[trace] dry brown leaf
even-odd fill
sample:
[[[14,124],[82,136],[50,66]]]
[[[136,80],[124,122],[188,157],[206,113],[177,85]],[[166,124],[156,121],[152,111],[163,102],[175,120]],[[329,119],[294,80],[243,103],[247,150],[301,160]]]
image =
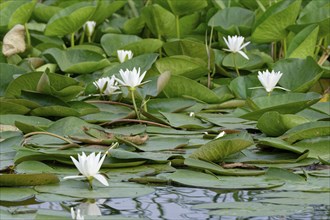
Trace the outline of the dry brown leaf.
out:
[[[4,36],[3,43],[2,52],[6,57],[11,56],[18,53],[24,52],[26,48],[25,37],[25,28],[23,25],[19,24],[17,24]]]

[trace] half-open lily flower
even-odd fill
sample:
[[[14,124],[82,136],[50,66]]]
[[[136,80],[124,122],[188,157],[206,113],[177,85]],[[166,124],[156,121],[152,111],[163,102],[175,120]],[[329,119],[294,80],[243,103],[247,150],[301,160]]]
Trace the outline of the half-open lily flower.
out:
[[[226,44],[229,49],[225,49],[223,50],[228,51],[233,53],[237,53],[241,54],[244,58],[249,59],[247,55],[242,51],[243,48],[247,46],[250,42],[247,42],[243,44],[244,40],[244,37],[235,35],[236,36],[228,36],[228,41],[224,36],[223,38]]]
[[[122,63],[133,58],[133,54],[132,51],[128,50],[117,50],[117,56],[120,62],[121,63]]]
[[[262,85],[268,93],[272,92],[275,88],[278,88],[284,90],[289,91],[289,90],[282,87],[276,86],[276,85],[279,81],[282,76],[282,74],[280,71],[276,72],[273,69],[271,73],[267,70],[262,72],[260,71],[258,71],[258,78]]]
[[[225,134],[226,136],[226,132],[224,131],[220,132],[215,138],[216,139],[223,137]]]
[[[140,75],[140,68],[138,68],[138,71],[134,66],[133,70],[128,70],[127,68],[124,72],[121,68],[119,72],[121,76],[122,80],[117,78],[117,80],[122,86],[126,86],[133,90],[137,87],[144,84],[148,82],[148,81],[142,83],[142,81],[146,73],[146,71],[144,72]]]
[[[73,220],[84,220],[84,216],[82,214],[81,216],[80,209],[76,209],[76,212],[72,206],[71,208],[71,216]]]
[[[107,95],[110,95],[115,93],[115,91],[119,89],[118,82],[117,83],[116,79],[114,75],[110,78],[111,77],[105,77],[101,78],[94,82],[92,83],[99,89],[100,93]]]
[[[63,178],[66,179],[87,179],[89,183],[91,188],[92,188],[92,182],[94,178],[104,185],[107,186],[109,185],[107,180],[106,179],[103,175],[99,173],[99,171],[105,158],[106,154],[100,159],[101,155],[100,151],[96,156],[94,151],[93,153],[92,153],[88,156],[87,157],[83,151],[81,156],[78,153],[78,162],[75,158],[71,156],[71,158],[78,170],[82,175],[74,176],[68,176]]]
[[[93,35],[91,34],[93,34],[95,29],[96,23],[95,21],[87,21],[83,26],[84,31],[85,31],[87,36],[89,37]]]

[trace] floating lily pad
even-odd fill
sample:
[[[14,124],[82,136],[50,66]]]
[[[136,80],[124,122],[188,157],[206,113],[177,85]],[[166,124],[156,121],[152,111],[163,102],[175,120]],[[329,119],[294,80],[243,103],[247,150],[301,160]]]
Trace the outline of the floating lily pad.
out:
[[[200,187],[222,189],[263,189],[276,187],[280,186],[284,184],[284,182],[279,180],[266,180],[263,176],[247,177],[240,177],[218,176],[204,173],[188,170],[178,170],[173,173],[168,175],[167,178],[175,182],[188,186]]]
[[[154,190],[153,188],[137,184],[131,183],[109,183],[109,187],[100,186],[95,180],[93,184],[95,189],[89,191],[87,183],[79,181],[72,180],[68,180],[60,183],[61,184],[56,184],[44,186],[36,186],[35,189],[36,191],[44,193],[49,193],[69,196],[77,198],[107,198],[130,197],[136,197],[148,194],[153,192]]]
[[[6,187],[2,187],[0,193],[0,200],[3,201],[20,201],[25,200],[34,196],[37,192],[31,188],[22,188]]]
[[[57,48],[51,48],[43,52],[43,55],[50,59],[55,60],[57,64],[58,64],[62,71],[72,73],[84,74],[93,72],[104,68],[105,67],[110,65],[110,62],[98,53],[93,51],[82,49],[76,49],[74,48],[63,51]]]
[[[222,138],[219,138],[211,141],[202,146],[193,152],[190,156],[191,158],[200,159],[208,161],[220,161],[230,155],[248,147],[252,145],[253,141],[251,137],[248,133],[244,132],[243,132],[239,134],[230,134],[226,135]]]
[[[316,103],[321,98],[320,94],[315,93],[311,92],[312,93],[292,93],[277,95],[261,97],[253,98],[250,101],[252,102],[249,104],[253,109],[254,111],[241,115],[240,117],[245,119],[254,120],[258,120],[263,113],[270,111],[276,111],[283,114],[293,114],[298,112]]]
[[[218,210],[208,212],[210,215],[233,216],[237,217],[237,216],[241,217],[264,216],[283,216],[292,215],[296,213],[300,213],[313,210],[311,207],[301,206],[295,206],[271,204],[266,204],[255,202],[227,202],[225,203],[211,203],[199,205],[195,205],[194,208],[198,208],[198,209],[202,208],[209,209],[216,209]]]

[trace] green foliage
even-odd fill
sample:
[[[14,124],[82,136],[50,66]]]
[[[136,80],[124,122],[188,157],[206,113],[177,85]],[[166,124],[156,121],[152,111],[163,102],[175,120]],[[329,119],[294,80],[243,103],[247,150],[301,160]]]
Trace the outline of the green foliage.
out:
[[[329,99],[327,78],[329,74],[329,37],[330,5],[328,0],[308,1],[297,0],[273,1],[263,0],[253,1],[163,0],[141,1],[124,0],[16,1],[11,0],[0,3],[0,18],[1,48],[5,50],[15,48],[17,41],[15,33],[6,35],[15,24],[25,26],[25,51],[8,56],[0,55],[0,144],[0,183],[1,217],[12,219],[68,219],[70,214],[66,211],[14,210],[5,207],[14,204],[24,205],[33,197],[42,202],[78,201],[85,199],[136,197],[154,192],[153,184],[197,187],[221,190],[271,190],[275,192],[251,197],[253,202],[214,203],[197,205],[193,208],[209,210],[210,215],[233,215],[241,217],[291,215],[299,211],[311,212],[310,204],[329,205],[325,192],[329,192],[328,170],[319,170],[329,163]],[[75,157],[82,152],[107,154],[101,169],[109,178],[107,187],[96,183],[93,190],[87,189],[87,182],[62,179],[66,176],[79,174],[70,157]],[[102,93],[109,82],[100,90],[95,82],[103,77],[123,78],[119,72],[135,68],[146,74],[141,81],[129,76],[129,80],[143,84],[131,89],[114,82],[115,92],[108,94]],[[283,73],[277,85],[286,89],[267,92],[256,75],[265,69]],[[242,51],[248,55],[247,59],[229,48],[222,39],[232,35],[244,36],[242,44],[250,42]],[[117,50],[131,50],[133,58],[118,62]],[[87,39],[84,27],[87,21],[96,21],[95,29]],[[98,216],[99,219],[126,219],[121,216]]]

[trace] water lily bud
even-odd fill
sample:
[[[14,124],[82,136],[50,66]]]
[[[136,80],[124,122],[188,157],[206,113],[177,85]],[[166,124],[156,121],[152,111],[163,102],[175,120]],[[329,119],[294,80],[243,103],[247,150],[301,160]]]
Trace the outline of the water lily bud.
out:
[[[2,53],[7,57],[11,56],[15,54],[23,52],[26,50],[25,35],[25,28],[23,25],[19,24],[17,24],[4,36],[2,49]]]
[[[95,21],[88,21],[84,24],[83,28],[87,36],[87,37],[91,37],[95,29],[96,23]]]
[[[128,50],[117,50],[117,56],[120,62],[121,63],[122,63],[133,58],[133,54],[132,51]]]

